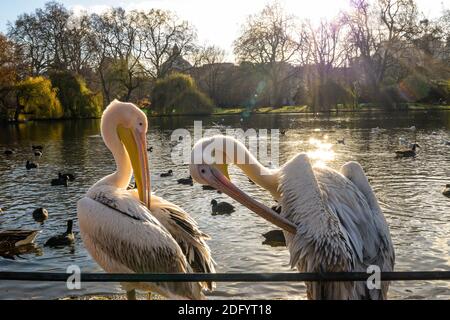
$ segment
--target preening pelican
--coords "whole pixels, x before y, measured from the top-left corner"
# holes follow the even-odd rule
[[[361,166],[355,162],[346,163],[339,172],[326,167],[313,167],[306,154],[299,154],[278,169],[268,169],[258,162],[242,143],[231,137],[216,136],[200,140],[193,148],[190,168],[192,177],[201,184],[207,184],[227,194],[259,215],[283,229],[291,259],[290,264],[301,272],[346,272],[355,271],[366,272],[369,265],[377,265],[383,271],[392,271],[394,266],[394,251],[386,221]],[[386,299],[389,283],[383,281],[380,289],[369,290],[364,282],[306,282],[308,299]],[[277,213],[243,192],[230,181],[227,168],[228,164],[235,164],[254,182],[271,193],[281,206],[281,214]]]
[[[103,178],[91,187],[84,198],[78,202],[78,217],[81,234],[85,247],[93,258],[107,273],[168,273],[215,272],[214,263],[208,246],[204,241],[209,237],[200,231],[195,221],[179,207],[150,193],[150,178],[146,146],[147,120],[145,114],[132,104],[113,101],[104,112],[101,121],[101,129],[103,140],[114,156],[117,167],[116,172]],[[212,288],[213,283],[188,282],[172,283],[122,283],[129,299],[135,299],[135,289],[158,293],[172,299],[204,299],[202,289]],[[138,190],[127,190],[133,172]]]

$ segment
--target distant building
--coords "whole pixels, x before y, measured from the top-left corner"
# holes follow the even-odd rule
[[[173,50],[171,55],[168,59],[162,66],[162,70],[165,75],[176,72],[184,73],[191,69],[193,66],[187,60],[182,57],[181,51],[177,45],[174,45]]]

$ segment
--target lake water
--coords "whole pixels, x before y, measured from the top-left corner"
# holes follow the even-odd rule
[[[412,112],[399,114],[374,113],[370,114],[345,114],[330,117],[307,115],[254,115],[245,124],[257,129],[288,128],[286,135],[280,137],[280,164],[299,152],[308,152],[319,161],[337,169],[347,161],[354,160],[362,164],[377,195],[389,224],[396,253],[396,271],[450,270],[450,200],[441,194],[442,187],[450,181],[450,147],[444,145],[442,139],[450,139],[450,112]],[[93,183],[114,170],[114,161],[99,135],[99,120],[82,121],[40,122],[0,126],[0,206],[5,211],[0,216],[0,229],[24,228],[42,230],[36,241],[38,248],[35,252],[21,255],[12,259],[0,258],[0,270],[22,271],[65,272],[68,265],[77,264],[86,272],[102,272],[84,249],[79,233],[76,218],[76,203]],[[262,234],[275,228],[225,196],[212,191],[204,191],[198,183],[192,187],[177,184],[176,179],[188,176],[188,166],[171,164],[170,139],[172,131],[177,128],[185,128],[192,131],[194,117],[150,118],[149,143],[154,149],[150,156],[153,190],[159,195],[181,206],[197,220],[202,230],[211,235],[209,243],[216,261],[218,272],[295,272],[289,269],[289,256],[286,248],[273,248],[262,244]],[[81,291],[68,291],[63,283],[33,283],[0,281],[0,299],[51,299],[76,295],[121,293],[119,284],[84,284]],[[219,283],[216,290],[208,295],[210,299],[236,298],[251,299],[305,299],[305,287],[303,283]],[[450,283],[441,281],[392,282],[389,294],[390,299],[450,299]],[[76,243],[73,248],[52,249],[42,247],[47,238],[65,230],[65,220],[75,218]],[[272,206],[273,202],[268,193],[249,183],[242,173],[232,169],[232,180],[250,194]],[[395,159],[394,152],[399,146],[399,137],[418,142],[422,147],[415,159]],[[203,121],[203,128],[215,128],[224,130],[226,126],[240,126],[240,116],[198,118]],[[212,216],[210,202],[213,198],[222,201],[230,201],[238,210],[230,216]],[[25,160],[34,158],[30,148],[33,143],[45,146],[38,170],[26,171]],[[60,171],[75,173],[77,179],[68,187],[50,187],[50,181]],[[33,221],[31,213],[37,207],[47,207],[50,217],[42,226]],[[171,169],[175,172],[173,178],[160,178],[159,174]],[[16,154],[8,157],[3,155],[4,148],[13,148]],[[375,127],[386,129],[377,134],[370,131]],[[337,144],[335,140],[345,138],[346,145]],[[417,127],[416,133],[408,130],[413,124]]]

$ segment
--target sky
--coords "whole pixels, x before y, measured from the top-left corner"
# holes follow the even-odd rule
[[[59,0],[67,7],[75,11],[84,10],[91,12],[100,12],[111,6],[120,6],[126,9],[144,9],[157,8],[173,10],[181,18],[187,20],[196,27],[200,43],[217,45],[226,50],[229,57],[232,53],[232,44],[239,34],[240,27],[248,15],[259,12],[270,0],[131,0],[127,1],[121,0]],[[334,17],[341,10],[348,8],[349,0],[278,0],[287,11],[301,18],[308,18],[314,22],[324,18]],[[0,0],[2,2],[0,13],[0,31],[4,33],[7,29],[7,21],[14,21],[17,15],[26,12],[31,13],[37,8],[42,7],[49,0]],[[439,16],[443,8],[450,8],[450,0],[416,0],[422,13],[429,17]]]

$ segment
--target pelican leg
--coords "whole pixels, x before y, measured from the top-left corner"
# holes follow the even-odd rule
[[[136,291],[134,290],[130,290],[132,291],[127,291],[127,300],[136,300]]]

